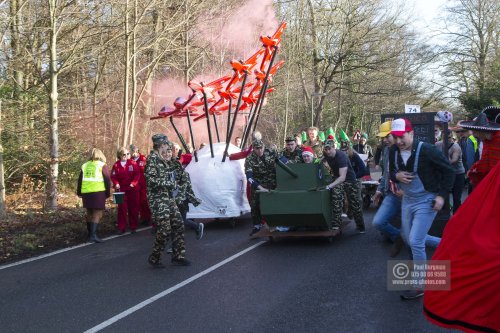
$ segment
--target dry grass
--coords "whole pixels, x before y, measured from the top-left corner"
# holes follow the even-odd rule
[[[59,208],[56,212],[45,212],[43,208],[44,192],[33,188],[34,192],[20,191],[8,196],[6,202],[8,208],[6,216],[1,219],[0,224],[0,264],[23,259],[59,249],[80,244],[86,241],[87,233],[85,221],[85,210],[81,205],[81,200],[74,193],[66,192],[61,193],[58,198]],[[115,222],[116,218],[116,206],[109,201],[98,231],[99,236],[104,237],[116,232]]]

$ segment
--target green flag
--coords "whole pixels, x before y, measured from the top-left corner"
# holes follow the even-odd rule
[[[307,140],[307,133],[304,131],[302,131],[301,135],[301,139],[304,144]]]
[[[326,136],[327,138],[331,136],[332,136],[334,141],[337,143],[339,142],[338,137],[333,130],[333,128],[331,127],[329,128],[328,128],[326,132]]]
[[[350,142],[350,140],[346,133],[341,129],[340,129],[339,133],[340,141]]]
[[[318,136],[321,141],[325,141],[325,133],[322,131],[320,131],[318,135]]]

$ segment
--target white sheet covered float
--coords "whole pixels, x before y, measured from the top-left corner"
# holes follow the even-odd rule
[[[195,161],[194,157],[186,169],[190,176],[195,195],[202,200],[202,204],[196,207],[190,204],[187,218],[225,218],[238,217],[251,211],[246,195],[246,178],[244,172],[244,159],[232,161],[227,157],[225,162],[221,162],[226,143],[213,143],[214,157],[211,159],[210,146],[208,145],[198,151],[198,162]],[[240,151],[240,149],[230,143],[228,150],[229,155]]]

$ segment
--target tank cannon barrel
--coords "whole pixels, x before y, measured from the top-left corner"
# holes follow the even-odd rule
[[[278,166],[279,166],[286,172],[290,175],[295,178],[297,178],[299,177],[298,174],[291,169],[278,158],[276,158],[276,162]]]

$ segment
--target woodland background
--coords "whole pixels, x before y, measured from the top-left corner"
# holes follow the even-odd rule
[[[380,0],[182,0],[0,0],[0,212],[4,221],[14,222],[47,215],[80,204],[74,193],[79,169],[91,147],[97,147],[105,151],[110,166],[114,162],[116,149],[134,142],[144,154],[149,152],[151,134],[163,132],[177,139],[166,120],[149,121],[165,105],[171,105],[176,97],[189,95],[186,82],[192,79],[207,81],[231,73],[229,59],[246,59],[259,48],[258,36],[272,34],[281,22],[287,22],[278,59],[287,61],[271,83],[277,90],[269,96],[258,126],[267,141],[281,145],[286,135],[303,130],[312,124],[321,128],[345,129],[348,134],[359,128],[373,137],[379,124],[380,114],[402,112],[404,104],[420,104],[424,111],[452,110],[456,120],[474,116],[485,106],[500,103],[499,0],[449,0],[442,12],[442,18],[436,24],[432,39],[417,32],[408,22],[416,19],[404,1]],[[204,124],[199,124],[198,133],[205,132]],[[187,127],[179,124],[187,138]],[[242,132],[241,122],[234,137]]]

